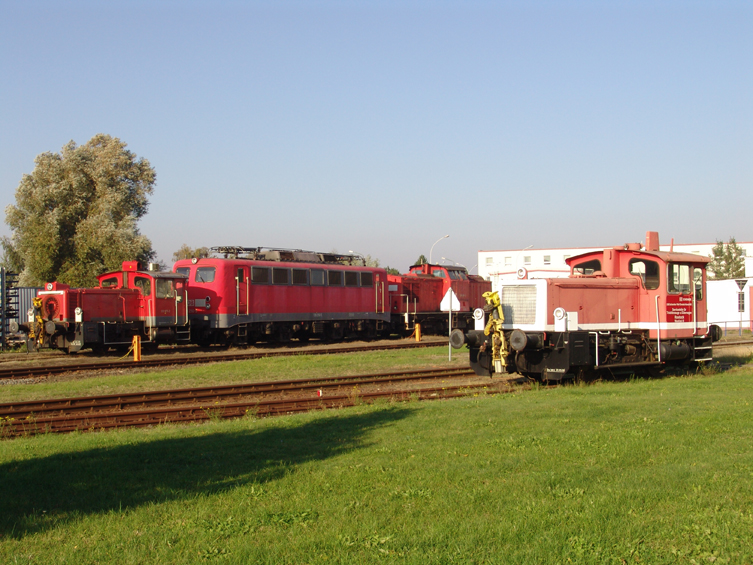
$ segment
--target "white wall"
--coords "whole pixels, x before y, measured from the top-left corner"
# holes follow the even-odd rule
[[[738,311],[738,297],[740,290],[735,280],[709,280],[707,284],[707,299],[708,321],[716,324],[724,329],[725,327],[737,330],[740,326],[741,315]],[[742,314],[742,328],[751,328],[751,288],[753,288],[753,279],[749,279],[743,291],[745,296],[745,310]]]

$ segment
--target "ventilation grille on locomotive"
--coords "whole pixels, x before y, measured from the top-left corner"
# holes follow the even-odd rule
[[[501,302],[506,324],[534,324],[536,321],[536,302],[537,290],[536,286],[530,285],[523,286],[506,286],[502,288],[501,297]]]

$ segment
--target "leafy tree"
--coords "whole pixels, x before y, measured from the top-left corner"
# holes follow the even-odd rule
[[[428,262],[428,260],[422,253],[413,265],[420,265],[427,264]]]
[[[155,257],[150,240],[138,232],[137,221],[147,213],[149,195],[153,192],[156,174],[148,161],[127,150],[125,143],[108,135],[99,134],[80,147],[73,140],[63,147],[60,154],[47,152],[37,156],[33,173],[24,175],[16,191],[16,204],[6,207],[6,222],[13,231],[11,238],[3,238],[4,260],[21,272],[21,284],[32,286],[55,280],[74,286],[90,286],[96,284],[96,275],[111,270],[118,270],[124,260],[138,260],[144,264]]]
[[[717,240],[716,244],[712,250],[711,260],[707,268],[713,280],[726,279],[739,278],[744,276],[744,258],[745,252],[743,248],[737,245],[734,237],[730,237],[728,244],[724,244],[721,240]]]
[[[395,275],[399,275],[401,274],[399,270],[395,268],[392,268],[388,266],[385,269],[387,273],[388,274]]]
[[[206,247],[201,247],[194,249],[190,248],[187,244],[183,244],[179,250],[173,253],[172,260],[174,262],[185,259],[198,258],[207,258],[210,254],[210,250]]]
[[[376,267],[375,268],[380,266],[380,262],[378,258],[372,258],[368,253],[364,258],[364,266],[372,267]]]

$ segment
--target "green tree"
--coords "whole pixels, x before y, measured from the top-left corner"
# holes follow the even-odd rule
[[[201,247],[194,249],[190,248],[187,244],[183,244],[179,250],[173,253],[172,257],[172,261],[175,262],[185,259],[198,258],[207,258],[210,254],[210,250],[206,247]]]
[[[422,253],[413,265],[420,265],[427,264],[428,262],[428,260]]]
[[[156,174],[146,159],[136,157],[119,139],[99,133],[85,144],[78,146],[72,141],[63,147],[60,154],[47,152],[37,156],[33,173],[24,175],[16,191],[16,204],[6,207],[6,222],[13,231],[11,238],[3,238],[4,261],[21,273],[21,284],[33,286],[56,280],[74,286],[88,286],[96,284],[96,275],[111,270],[118,270],[124,260],[137,260],[145,264],[155,257],[150,240],[138,232],[137,221],[147,213],[149,195],[153,192]]]
[[[711,278],[716,280],[738,278],[743,277],[745,269],[744,264],[744,260],[745,252],[743,248],[737,245],[734,237],[730,237],[728,244],[724,244],[721,240],[717,240],[716,244],[712,250],[711,261],[708,265],[707,269],[711,275]]]
[[[385,269],[387,273],[388,274],[395,275],[399,275],[401,274],[399,270],[395,268],[392,268],[388,266]]]

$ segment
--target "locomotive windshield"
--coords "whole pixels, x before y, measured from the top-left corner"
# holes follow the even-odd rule
[[[215,267],[197,267],[196,272],[195,281],[201,283],[210,283],[214,281],[216,271]]]
[[[670,294],[690,294],[691,288],[691,267],[685,264],[669,263],[669,268],[667,284],[667,289]]]
[[[173,279],[169,279],[158,278],[156,281],[156,298],[175,298],[174,283]]]

